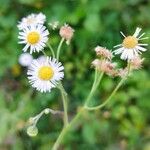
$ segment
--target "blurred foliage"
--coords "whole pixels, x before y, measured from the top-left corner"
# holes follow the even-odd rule
[[[0,150],[49,150],[56,139],[62,127],[62,122],[60,117],[52,116],[44,116],[38,124],[39,132],[38,136],[31,138],[27,136],[26,131],[27,122],[28,118],[38,113],[43,109],[47,107],[54,109],[62,109],[61,97],[59,93],[55,88],[51,93],[43,94],[34,91],[30,86],[27,80],[26,69],[18,65],[18,58],[21,53],[22,45],[17,44],[18,31],[16,26],[18,21],[23,17],[31,13],[43,12],[47,17],[47,22],[58,20],[62,25],[65,21],[75,28],[75,35],[70,46],[64,45],[61,55],[61,60],[65,66],[65,79],[64,83],[66,90],[70,93],[69,110],[69,114],[71,118],[81,104],[84,102],[85,98],[91,87],[93,75],[93,71],[90,67],[90,62],[95,58],[94,47],[99,44],[110,49],[115,45],[121,42],[122,38],[118,31],[122,30],[125,34],[134,32],[137,26],[142,27],[150,38],[150,19],[149,15],[150,5],[150,0],[0,0],[0,67],[0,126]],[[144,54],[145,59],[144,66],[141,70],[134,73],[127,82],[116,95],[108,106],[102,110],[95,112],[85,112],[82,121],[79,126],[75,129],[64,139],[64,143],[61,148],[67,150],[145,150],[150,150],[150,120],[149,116],[150,104],[149,100],[150,98],[150,50]],[[96,95],[93,99],[93,104],[102,102],[107,97],[116,84],[117,80],[105,77]],[[56,32],[51,31],[50,40],[51,44],[55,46],[59,42],[60,38]],[[123,65],[122,60],[119,65]],[[150,39],[146,40],[149,44]]]

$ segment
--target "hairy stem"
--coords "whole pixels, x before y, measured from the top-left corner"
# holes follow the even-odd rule
[[[83,111],[84,109],[85,111],[85,107],[87,103],[88,102],[89,102],[94,94],[103,76],[103,73],[101,73],[100,77],[97,71],[98,70],[95,70],[95,76],[92,88],[90,93],[86,100],[84,105],[80,110],[71,121],[70,123],[69,123],[65,126],[64,127],[59,135],[59,136],[54,144],[53,148],[51,149],[54,150],[58,150],[59,146],[61,143],[63,139],[66,134],[75,124],[80,117]],[[60,86],[59,87],[60,89]]]
[[[90,107],[86,106],[84,107],[88,110],[96,110],[101,108],[105,106],[112,98],[116,93],[121,86],[124,82],[126,78],[122,78],[124,79],[121,79],[119,83],[118,83],[116,87],[111,94],[104,103],[103,103],[99,105],[94,107]]]
[[[47,57],[46,52],[45,54],[44,50],[41,51],[45,57]]]
[[[72,120],[67,126],[63,128],[57,139],[52,148],[52,150],[58,150],[59,147],[64,137],[71,128],[73,127],[80,117],[82,113],[83,109],[81,109]]]
[[[110,96],[105,100],[107,101],[103,101],[105,102],[97,106],[93,107],[91,107],[85,106],[85,109],[90,110],[96,110],[101,108],[105,106],[112,98],[116,93],[118,90],[122,85],[129,75],[131,70],[131,68],[130,61],[128,61],[127,67],[128,71],[126,76],[120,80],[120,81],[112,92]]]
[[[64,126],[66,127],[68,124],[68,115],[67,111],[68,107],[67,100],[68,102],[67,95],[67,94],[64,88],[60,82],[59,87],[61,93],[63,105],[64,111]]]
[[[47,44],[47,45],[51,52],[53,58],[55,58],[55,54],[53,49],[51,45],[48,43]]]
[[[57,51],[57,55],[56,56],[57,60],[59,60],[60,52],[62,45],[65,39],[63,38],[62,38],[58,46]]]
[[[92,88],[88,97],[87,96],[87,100],[85,102],[85,106],[88,105],[89,102],[95,93],[96,89],[97,89],[104,74],[103,71],[100,75],[97,69],[95,71],[95,76]]]

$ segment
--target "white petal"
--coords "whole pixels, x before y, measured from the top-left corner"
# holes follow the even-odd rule
[[[141,28],[137,27],[135,33],[132,35],[135,37],[137,37],[139,34],[141,30]]]

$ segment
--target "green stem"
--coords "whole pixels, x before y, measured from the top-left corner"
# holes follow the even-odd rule
[[[69,123],[64,127],[59,135],[59,136],[54,144],[53,148],[51,149],[54,150],[58,150],[59,146],[67,132],[74,126],[76,122],[80,117],[83,111],[84,109],[85,111],[85,106],[87,103],[87,101],[88,103],[95,92],[102,78],[104,73],[100,73],[102,74],[99,76],[98,71],[96,68],[95,72],[95,76],[92,88],[90,93],[87,99],[86,100],[84,105],[80,110],[71,121],[70,123]]]
[[[80,110],[75,116],[70,123],[67,123],[69,124],[65,127],[64,127],[59,136],[54,144],[53,148],[51,149],[54,150],[58,150],[59,146],[61,143],[63,139],[66,134],[73,126],[80,117],[84,109],[85,110],[96,110],[101,108],[105,106],[112,98],[116,93],[121,86],[124,82],[128,76],[130,72],[130,65],[128,62],[128,72],[127,76],[126,76],[120,80],[120,81],[117,85],[116,87],[106,101],[100,105],[95,107],[88,107],[87,104],[88,103],[95,92],[102,78],[104,73],[101,73],[100,77],[98,78],[97,70],[96,69],[95,76],[92,88],[90,93],[84,105]]]
[[[118,90],[122,85],[129,75],[131,70],[131,64],[129,60],[127,66],[128,71],[126,76],[120,80],[120,81],[115,88],[111,94],[106,100],[105,102],[97,106],[93,107],[91,107],[85,106],[85,109],[90,110],[96,110],[101,108],[105,106],[112,98],[116,93]]]
[[[53,148],[51,149],[54,150],[58,150],[59,146],[67,132],[74,126],[76,122],[80,117],[82,113],[83,109],[81,109],[72,120],[66,127],[64,127],[59,135],[59,136],[54,144]]]
[[[63,43],[65,39],[63,38],[62,38],[58,46],[57,51],[57,58],[56,56],[57,60],[59,60],[60,51]]]
[[[68,102],[67,98],[67,94],[64,88],[60,82],[59,88],[61,93],[63,105],[64,111],[64,126],[65,128],[68,124],[68,116],[67,109],[68,109],[67,106],[68,108],[67,100]]]
[[[92,88],[88,97],[86,101],[85,100],[85,105],[84,106],[88,105],[89,102],[93,96],[100,83],[101,80],[104,74],[103,71],[100,75],[97,69],[95,71],[95,76],[94,81],[92,87]]]
[[[116,87],[108,98],[105,102],[99,105],[94,107],[90,107],[86,106],[84,107],[88,110],[96,110],[101,108],[105,106],[112,98],[116,93],[121,86],[124,82],[126,78],[122,78],[119,83],[118,83]]]
[[[43,53],[46,58],[47,56],[46,54],[43,49],[42,52]]]
[[[51,45],[48,43],[47,44],[47,45],[51,52],[53,58],[55,58],[55,54],[53,49]]]

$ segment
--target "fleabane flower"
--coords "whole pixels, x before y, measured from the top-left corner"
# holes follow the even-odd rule
[[[23,53],[19,56],[19,60],[18,60],[20,65],[24,67],[26,67],[30,66],[33,59],[32,55],[28,53]]]
[[[144,58],[136,57],[130,61],[131,68],[137,70],[141,68],[142,66],[142,64],[144,60]]]
[[[113,62],[106,60],[102,60],[96,59],[92,62],[92,66],[93,66],[98,70],[107,74],[107,75],[114,76],[116,75],[116,71],[115,68],[117,64],[115,63],[111,63]]]
[[[64,68],[61,63],[57,61],[57,59],[49,57],[48,56],[44,62],[41,62],[37,60],[39,59],[33,60],[33,61],[27,73],[29,81],[32,86],[32,87],[41,92],[50,92],[52,88],[56,87],[58,83],[64,76],[64,71],[63,73]]]
[[[122,68],[118,70],[118,76],[122,78],[123,78],[127,77],[128,73],[128,68],[126,67],[127,68]]]
[[[19,30],[22,30],[26,28],[27,27],[34,25],[38,25],[39,24],[43,25],[44,24],[46,20],[46,16],[42,13],[38,13],[40,14],[33,14],[29,15],[26,17],[22,18],[22,19],[17,26]]]
[[[105,48],[100,46],[97,46],[95,49],[95,51],[97,55],[98,56],[111,60],[113,56],[112,53],[112,52]]]
[[[149,44],[143,44],[138,41],[146,39],[149,37],[143,37],[145,33],[143,33],[140,35],[141,28],[136,28],[136,30],[134,34],[133,35],[125,36],[122,32],[120,33],[124,36],[124,40],[123,40],[122,44],[120,44],[116,46],[115,45],[115,49],[116,47],[120,47],[114,51],[115,54],[118,55],[116,54],[121,54],[121,59],[126,60],[131,60],[135,57],[140,56],[138,55],[147,50],[147,49],[142,46],[146,46]]]
[[[74,34],[74,29],[67,24],[65,24],[65,25],[61,27],[59,33],[61,37],[65,39],[67,44],[69,44]]]
[[[24,46],[23,51],[26,52],[30,47],[30,54],[32,54],[32,53],[37,51],[38,52],[42,51],[45,46],[46,46],[46,42],[48,41],[48,37],[49,33],[45,26],[41,25],[37,25],[35,26],[31,26],[24,29],[22,30],[24,31],[20,31],[19,34],[18,38],[20,39],[19,43],[21,44],[25,44],[25,48]]]

